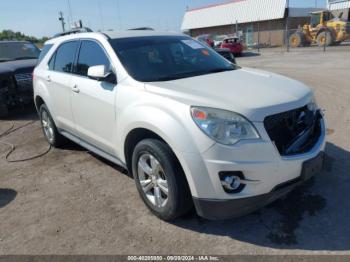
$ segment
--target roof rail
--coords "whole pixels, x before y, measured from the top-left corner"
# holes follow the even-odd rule
[[[129,31],[138,30],[145,30],[154,31],[154,29],[150,27],[138,27],[140,28],[136,28],[128,29]]]
[[[54,35],[54,38],[64,36],[73,34],[82,33],[92,32],[94,31],[89,28],[85,27],[81,28],[73,29],[72,30],[60,33]]]

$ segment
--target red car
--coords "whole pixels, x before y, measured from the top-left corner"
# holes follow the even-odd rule
[[[241,56],[241,55],[243,51],[243,46],[240,41],[239,38],[233,37],[232,38],[228,38],[224,39],[221,45],[221,48],[225,48],[230,50],[235,56]]]
[[[196,38],[197,40],[207,44],[208,46],[213,48],[214,47],[214,43],[213,36],[208,34],[206,35],[201,35]]]

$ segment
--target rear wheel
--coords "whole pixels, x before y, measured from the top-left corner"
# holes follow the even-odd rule
[[[167,221],[172,220],[186,213],[192,206],[192,201],[190,191],[184,174],[175,156],[167,144],[161,141],[153,139],[147,139],[140,142],[135,148],[132,159],[132,171],[139,194],[146,205],[153,213],[162,219]]]
[[[317,37],[317,43],[319,47],[330,46],[331,44],[332,46],[333,40],[331,33],[329,31],[325,31],[320,33],[319,34]]]
[[[59,133],[50,113],[46,105],[42,104],[39,110],[39,114],[42,127],[45,137],[50,145],[54,147],[59,147],[63,145],[67,142],[67,139]]]

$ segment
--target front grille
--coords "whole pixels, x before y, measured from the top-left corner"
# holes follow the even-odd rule
[[[276,146],[279,152],[283,156],[287,156],[299,154],[307,152],[312,149],[319,139],[321,132],[321,121],[322,117],[320,111],[310,111],[307,106],[301,108],[266,117],[264,123],[265,128],[271,140]]]
[[[17,73],[19,74],[15,74],[15,78],[17,83],[18,88],[23,89],[32,88],[32,74],[30,73]]]

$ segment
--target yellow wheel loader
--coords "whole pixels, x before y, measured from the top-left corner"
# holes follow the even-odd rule
[[[306,24],[301,27],[294,33],[289,36],[289,43],[290,47],[294,47],[309,46],[312,44],[316,44],[321,47],[326,46],[332,45],[336,45],[346,40],[350,40],[350,22],[345,19],[341,18],[343,14],[342,12],[337,18],[329,11],[320,11],[311,13],[310,24]]]

